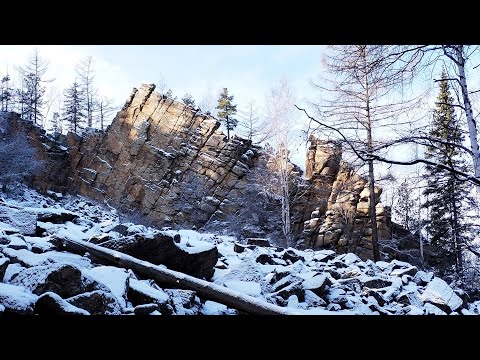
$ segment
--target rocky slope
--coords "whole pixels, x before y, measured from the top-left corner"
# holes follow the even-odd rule
[[[411,264],[395,260],[391,262],[362,261],[358,256],[351,253],[338,255],[330,250],[300,250],[271,247],[265,241],[250,239],[247,244],[238,244],[235,238],[186,230],[155,229],[133,224],[119,224],[117,211],[93,203],[85,198],[51,193],[51,199],[30,190],[24,190],[23,194],[14,198],[2,199],[0,208],[0,313],[6,314],[138,314],[172,315],[177,314],[238,314],[237,310],[201,297],[192,291],[167,288],[148,278],[142,278],[130,270],[94,263],[87,254],[81,256],[62,251],[61,238],[79,239],[126,252],[155,263],[159,263],[204,278],[219,285],[286,308],[300,314],[479,314],[480,302],[470,303],[464,294],[430,272],[421,271]],[[169,263],[161,254],[166,251],[177,260]]]

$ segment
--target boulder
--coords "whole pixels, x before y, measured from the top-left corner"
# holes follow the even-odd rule
[[[303,262],[305,261],[305,258],[297,253],[295,250],[291,249],[286,249],[281,258],[286,261],[291,261],[292,264],[300,260]]]
[[[210,279],[213,274],[215,266],[219,257],[217,247],[209,243],[202,242],[202,246],[192,247],[182,244],[178,244],[174,241],[175,236],[162,232],[158,232],[152,235],[147,235],[139,233],[119,239],[112,240],[102,243],[101,246],[128,254],[142,260],[148,261],[154,264],[162,264],[173,270],[181,272],[200,278]]]
[[[448,312],[455,311],[463,305],[463,301],[445,281],[439,278],[435,277],[427,286],[424,291],[420,296],[420,300],[424,302],[430,303],[438,307],[443,310],[447,310]]]
[[[246,240],[246,244],[249,245],[253,245],[263,247],[269,247],[271,246],[268,240],[264,238],[247,238]]]
[[[122,313],[122,309],[121,305],[117,301],[116,297],[109,293],[99,290],[80,294],[66,299],[67,302],[79,308],[83,309],[87,311],[92,315],[119,315]]]
[[[2,282],[7,268],[10,263],[10,259],[5,257],[0,257],[0,282]]]
[[[147,304],[137,305],[134,309],[134,313],[137,315],[148,315],[158,310],[158,304],[154,303],[150,303],[152,304]]]
[[[36,214],[23,210],[16,209],[5,206],[0,206],[0,222],[10,227],[15,228],[17,232],[23,235],[35,235],[36,231],[36,226],[37,218]]]
[[[328,290],[328,286],[332,285],[330,280],[326,275],[322,274],[323,275],[318,275],[304,281],[303,283],[303,287],[307,290],[311,291],[320,297],[324,296],[325,294]]]
[[[87,291],[91,291],[99,289],[103,290],[107,290],[104,286],[86,276],[82,275],[80,269],[70,264],[60,264],[55,264],[30,267],[19,272],[10,282],[13,285],[21,286],[31,291],[33,294],[40,295],[46,292],[53,292],[59,295],[63,298],[74,296]]]
[[[129,301],[135,306],[139,305],[155,303],[162,314],[169,314],[173,313],[173,308],[171,304],[170,296],[165,292],[161,289],[155,288],[149,284],[146,280],[142,281],[136,279],[130,278],[129,280],[128,297]]]
[[[38,221],[45,222],[47,222],[57,224],[65,224],[66,222],[70,222],[78,218],[78,215],[72,212],[60,211],[50,212],[46,211],[38,214]]]
[[[21,287],[8,284],[0,283],[0,306],[5,307],[4,313],[7,314],[8,313],[26,315],[34,315],[34,310],[35,304],[38,298],[38,297],[26,289]]]
[[[55,293],[51,292],[47,292],[39,297],[35,305],[35,314],[46,315],[89,315],[91,314],[87,311],[72,305],[68,302]]]

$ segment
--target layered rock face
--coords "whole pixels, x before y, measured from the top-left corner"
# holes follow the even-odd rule
[[[347,164],[341,160],[342,154],[341,146],[335,142],[324,141],[311,136],[306,162],[306,180],[311,183],[311,194],[308,198],[308,203],[316,208],[311,212],[311,219],[304,222],[304,244],[310,247],[317,248],[331,247],[335,249],[340,253],[353,252],[364,258],[370,258],[372,254],[372,231],[369,221],[369,192],[367,180],[360,176]],[[379,201],[382,190],[376,186],[375,192],[377,220],[380,239],[390,239],[390,210],[384,207]]]
[[[143,84],[138,90],[134,89],[130,97],[106,131],[91,131],[81,136],[71,133],[67,135],[64,147],[47,137],[43,130],[27,122],[23,122],[46,163],[43,173],[35,178],[35,185],[43,191],[74,192],[140,215],[151,221],[155,226],[200,227],[216,223],[215,231],[223,230],[244,237],[269,237],[273,239],[282,237],[281,228],[280,201],[263,190],[276,184],[269,175],[269,156],[267,152],[243,139],[234,138],[227,142],[226,136],[218,130],[218,121],[183,104],[154,92],[154,85]],[[368,224],[369,195],[366,181],[342,160],[342,150],[340,144],[330,141],[323,141],[311,136],[307,155],[305,179],[298,167],[292,165],[291,170],[295,179],[296,195],[291,207],[292,229],[295,238],[302,238],[304,247],[333,248],[340,252],[356,252],[363,258],[371,257],[371,230]],[[389,238],[389,210],[377,203],[377,219],[380,225],[380,238]],[[377,202],[382,190],[378,188],[376,192]]]
[[[123,209],[135,209],[159,226],[169,226],[174,224],[201,227],[213,216],[220,218],[229,206],[228,198],[233,196],[247,185],[242,179],[249,168],[255,155],[247,141],[236,139],[227,142],[224,134],[218,131],[219,123],[215,119],[199,114],[189,107],[154,92],[154,85],[143,85],[138,89],[134,89],[130,98],[105,133],[99,132],[82,137],[70,133],[67,139],[70,153],[70,171],[73,188],[81,194],[100,200],[107,199]]]

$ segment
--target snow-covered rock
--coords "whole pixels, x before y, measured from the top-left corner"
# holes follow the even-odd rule
[[[450,311],[455,311],[461,307],[463,303],[462,299],[457,295],[455,293],[451,287],[443,280],[439,278],[435,277],[431,282],[429,282],[424,292],[420,295],[420,299],[424,302],[431,303],[443,307],[447,306]]]
[[[51,292],[46,292],[39,297],[35,305],[35,313],[42,315],[55,315],[59,314],[64,315],[64,314],[79,315],[89,315],[91,314],[87,311],[72,305],[68,302],[55,293]]]
[[[121,305],[117,301],[116,297],[109,293],[99,290],[80,294],[66,299],[67,302],[79,308],[83,309],[87,311],[93,315],[119,315],[122,313],[122,309]]]
[[[5,309],[4,313],[12,313],[30,315],[34,315],[34,308],[38,297],[26,289],[22,287],[15,286],[8,284],[0,283],[0,306],[3,306]]]

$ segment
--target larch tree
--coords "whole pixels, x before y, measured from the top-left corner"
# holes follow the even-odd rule
[[[113,99],[106,97],[102,97],[97,100],[96,111],[98,115],[97,119],[99,128],[102,130],[104,130],[107,124],[105,120],[110,119],[108,123],[109,124],[111,123],[111,118],[116,108],[114,105],[114,103]]]
[[[406,101],[393,97],[395,90],[402,84],[416,62],[406,63],[401,61],[401,55],[395,55],[398,47],[381,45],[344,45],[340,46],[330,46],[325,61],[327,72],[332,77],[324,79],[324,83],[314,85],[322,90],[323,98],[320,102],[314,104],[322,121],[309,117],[320,125],[318,129],[323,131],[326,136],[334,136],[345,145],[344,151],[348,151],[358,160],[360,166],[367,165],[369,192],[369,208],[368,213],[372,234],[372,248],[374,260],[378,261],[380,257],[378,242],[378,233],[375,206],[375,163],[381,153],[382,143],[376,136],[379,127],[394,126],[400,115],[413,107],[414,101]]]
[[[440,249],[445,257],[445,266],[454,265],[457,276],[461,276],[463,265],[463,258],[462,253],[469,238],[469,224],[465,217],[465,200],[469,198],[471,187],[469,183],[460,180],[452,173],[434,166],[427,165],[423,176],[427,183],[426,187],[423,193],[427,199],[423,204],[423,208],[428,208],[430,215],[426,227],[433,245]],[[469,170],[456,145],[461,145],[464,139],[460,123],[454,109],[454,100],[450,93],[450,88],[446,73],[443,71],[440,83],[440,89],[433,116],[433,120],[430,135],[435,138],[444,139],[446,143],[440,144],[438,143],[427,148],[426,157],[432,159],[436,162],[467,173]]]
[[[217,114],[219,119],[225,126],[227,130],[227,137],[230,141],[230,132],[238,125],[238,121],[235,117],[237,110],[237,105],[233,103],[234,95],[229,95],[227,87],[223,89],[218,99],[216,109],[219,109]]]
[[[269,136],[266,131],[268,126],[267,122],[261,119],[258,111],[254,101],[251,101],[247,106],[246,110],[240,111],[239,121],[238,126],[238,131],[240,135],[255,143],[259,144],[265,141]]]
[[[70,130],[76,133],[83,128],[83,124],[85,115],[84,110],[85,98],[82,88],[79,83],[75,80],[71,87],[70,87],[65,90],[64,101],[64,107],[63,116],[62,120],[68,123]]]
[[[34,52],[28,60],[24,67],[19,67],[18,70],[22,78],[22,87],[20,97],[22,112],[22,117],[34,122],[35,124],[40,123],[43,117],[43,112],[44,98],[46,87],[43,85],[54,80],[45,80],[44,77],[48,69],[48,61],[41,58],[38,49],[35,49]]]
[[[93,60],[92,56],[88,56],[79,63],[76,67],[76,72],[80,80],[79,83],[80,84],[82,93],[84,94],[85,108],[87,120],[87,126],[92,128],[93,124],[93,114],[95,110],[95,106],[97,102],[96,98],[97,94],[93,86],[94,75]]]

